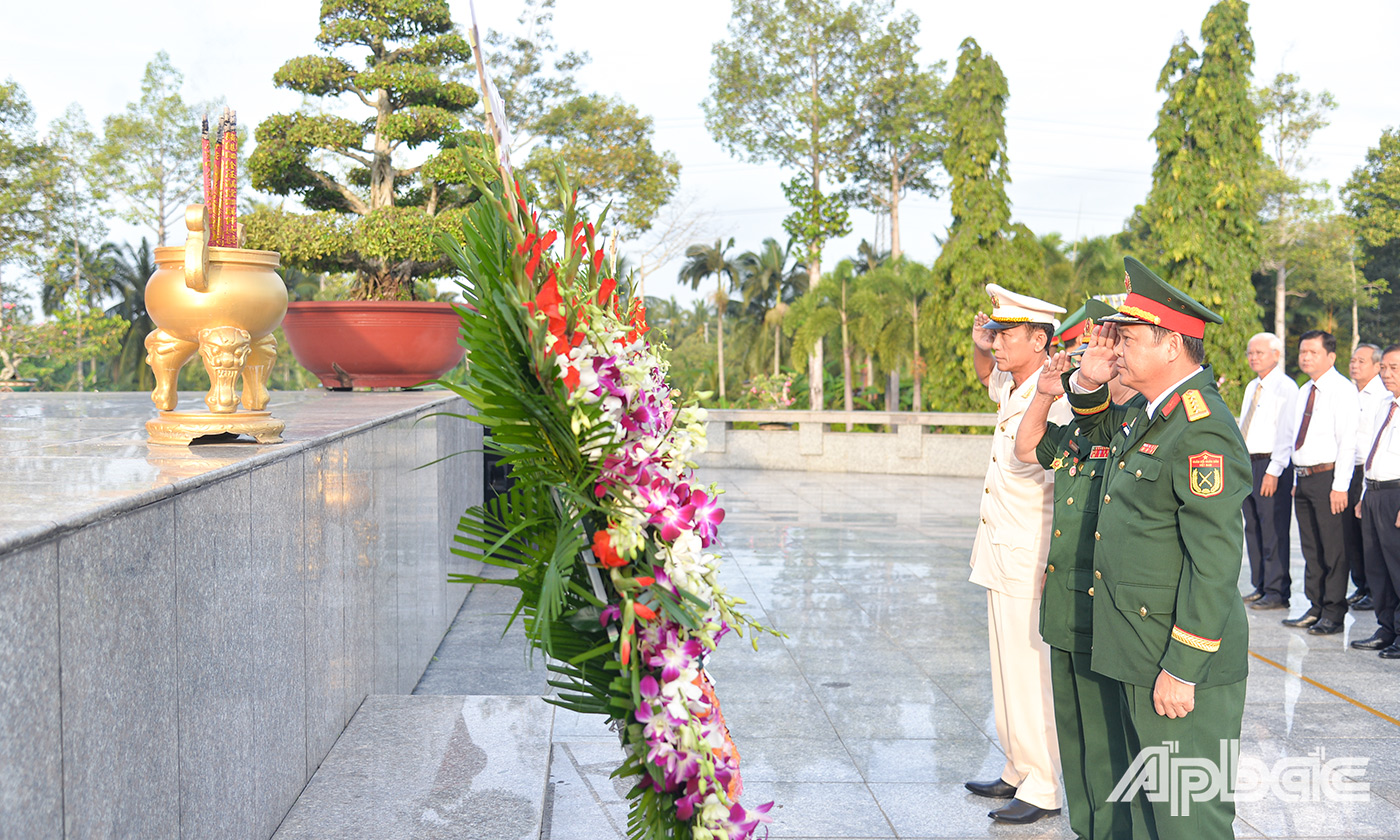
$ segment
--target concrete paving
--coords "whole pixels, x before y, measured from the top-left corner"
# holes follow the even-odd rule
[[[966,581],[981,480],[710,469],[700,476],[725,488],[724,581],[757,619],[787,633],[787,639],[763,638],[756,653],[742,640],[728,637],[710,663],[724,711],[741,753],[746,803],[774,802],[774,838],[1072,838],[1064,816],[1021,827],[994,825],[986,816],[990,801],[967,794],[962,781],[995,777],[1004,763],[992,721],[984,591]],[[1315,793],[1239,802],[1236,835],[1242,838],[1400,837],[1400,664],[1346,648],[1347,642],[1370,635],[1376,625],[1371,613],[1352,613],[1341,635],[1320,637],[1279,626],[1283,613],[1249,611],[1252,652],[1240,759],[1271,769],[1287,757],[1303,769],[1339,759],[1366,762],[1355,782],[1368,786],[1357,801],[1333,801]],[[595,721],[557,711],[543,837],[558,840],[625,837],[625,788],[607,777],[621,757],[615,736]],[[518,630],[500,634],[511,593],[480,586],[471,595],[417,691],[446,694],[538,694],[544,690],[542,662],[528,668]],[[1302,563],[1294,536],[1294,614],[1303,611]]]

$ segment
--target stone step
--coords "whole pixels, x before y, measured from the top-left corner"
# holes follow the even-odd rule
[[[274,840],[331,840],[369,838],[381,840],[539,840],[549,768],[554,709],[539,697],[486,695],[473,696],[373,695],[367,697],[274,835]]]

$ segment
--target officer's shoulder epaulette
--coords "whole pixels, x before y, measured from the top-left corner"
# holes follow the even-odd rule
[[[1187,419],[1192,422],[1209,416],[1211,413],[1201,392],[1197,389],[1191,389],[1182,393],[1182,401],[1185,408]]]

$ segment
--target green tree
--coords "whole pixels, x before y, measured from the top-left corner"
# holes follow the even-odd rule
[[[847,178],[863,128],[857,107],[865,91],[869,36],[877,22],[889,16],[890,0],[856,0],[846,8],[834,0],[735,0],[727,40],[714,45],[711,90],[704,104],[707,129],[729,151],[756,162],[774,161],[798,174],[782,187],[793,212],[784,222],[785,230],[805,249],[810,289],[820,283],[822,250],[826,242],[849,232],[847,196],[831,187]],[[814,410],[822,406],[822,342],[816,342],[809,359],[810,397]]]
[[[1153,135],[1157,150],[1152,187],[1139,216],[1153,251],[1143,261],[1202,304],[1225,315],[1225,323],[1206,332],[1207,355],[1224,382],[1226,400],[1237,399],[1244,382],[1252,377],[1239,350],[1261,326],[1251,278],[1261,261],[1261,147],[1259,114],[1250,80],[1255,47],[1248,27],[1247,4],[1240,0],[1221,0],[1209,10],[1200,28],[1205,50],[1199,55],[1184,36],[1174,45],[1156,86],[1165,97]]]
[[[1268,87],[1261,88],[1255,93],[1265,135],[1266,164],[1261,174],[1264,191],[1262,240],[1263,268],[1274,273],[1274,333],[1286,340],[1287,278],[1294,253],[1308,225],[1328,215],[1330,202],[1325,198],[1326,182],[1308,182],[1302,177],[1310,162],[1305,152],[1313,134],[1329,124],[1327,113],[1336,108],[1336,102],[1327,90],[1316,95],[1298,86],[1299,79],[1295,74],[1279,73]]]
[[[891,254],[895,259],[902,255],[900,201],[910,191],[936,198],[941,188],[934,176],[943,152],[942,102],[944,62],[920,66],[916,41],[920,20],[910,12],[888,22],[866,51],[868,65],[861,74],[866,78],[866,92],[859,105],[864,130],[855,149],[853,168],[853,201],[872,212],[889,217]]]
[[[470,59],[470,47],[454,26],[446,0],[324,0],[317,42],[323,53],[293,58],[274,74],[275,85],[313,98],[347,102],[369,110],[364,120],[307,111],[269,116],[256,129],[257,146],[249,161],[253,187],[272,194],[298,197],[312,214],[259,210],[245,217],[248,246],[282,252],[284,262],[314,271],[352,271],[359,278],[358,298],[407,299],[415,296],[415,278],[441,275],[449,270],[432,241],[435,230],[458,228],[464,207],[473,200],[462,118],[479,99],[471,86],[449,79],[454,67]],[[420,163],[408,167],[402,157],[421,146],[436,149]],[[337,52],[352,53],[359,66]]]
[[[686,261],[679,272],[678,279],[696,290],[703,281],[712,276],[716,278],[717,286],[713,299],[717,315],[717,373],[718,395],[721,401],[726,399],[725,357],[724,350],[724,317],[729,301],[729,295],[740,283],[740,266],[727,252],[735,246],[732,236],[726,244],[717,238],[713,245],[694,244],[686,249]]]
[[[1310,296],[1326,307],[1328,317],[1333,323],[1327,328],[1334,333],[1343,333],[1336,325],[1335,312],[1338,308],[1350,312],[1350,347],[1353,351],[1361,339],[1360,324],[1360,310],[1377,308],[1380,294],[1388,291],[1388,282],[1382,278],[1371,280],[1357,270],[1357,251],[1356,218],[1336,214],[1308,220],[1295,242],[1291,255],[1295,281],[1293,293],[1305,297]]]
[[[102,143],[94,160],[112,194],[124,208],[122,219],[153,231],[157,246],[165,245],[172,226],[182,218],[186,205],[200,199],[202,178],[199,130],[203,107],[185,102],[180,94],[184,76],[173,66],[167,53],[161,51],[147,64],[141,84],[141,97],[128,105],[122,113],[105,118]],[[177,226],[176,237],[184,235]]]
[[[1009,94],[1005,77],[993,57],[984,53],[974,39],[963,40],[956,71],[945,92],[947,143],[942,160],[951,180],[952,222],[947,240],[932,269],[941,302],[936,314],[934,342],[947,355],[944,363],[930,366],[926,377],[932,391],[931,405],[940,410],[966,410],[984,406],[973,365],[970,335],[972,314],[986,307],[985,285],[990,282],[1007,282],[1027,294],[1043,294],[1044,252],[1033,233],[1024,224],[1013,224],[1004,185],[1009,182],[1004,110]]]
[[[781,325],[793,301],[806,291],[808,279],[805,266],[792,259],[792,242],[781,246],[775,238],[765,238],[761,250],[745,252],[737,260],[740,271],[743,298],[750,317],[764,326],[772,328],[772,376],[779,376],[781,364]]]
[[[670,152],[658,152],[653,145],[653,120],[618,98],[584,93],[577,84],[576,74],[591,60],[586,52],[560,52],[552,33],[554,0],[527,0],[517,21],[519,30],[512,36],[492,29],[486,34],[488,68],[502,97],[514,153],[528,152],[523,169],[537,183],[552,182],[556,166],[561,165],[583,200],[598,205],[612,205],[609,219],[618,225],[623,237],[632,238],[649,230],[661,207],[673,198],[679,179],[680,164]],[[544,207],[557,210],[549,195],[542,195]]]
[[[548,112],[534,125],[541,142],[531,150],[524,168],[531,178],[540,183],[561,165],[571,184],[576,184],[580,197],[599,205],[611,205],[609,219],[617,224],[628,239],[649,230],[660,208],[672,198],[679,181],[680,165],[671,152],[658,152],[652,145],[653,121],[619,99],[590,95],[573,98]]]
[[[1355,169],[1342,191],[1343,205],[1353,218],[1360,247],[1357,261],[1367,282],[1395,281],[1400,275],[1400,130],[1391,127],[1383,132],[1377,145],[1368,150],[1364,163]],[[1369,336],[1394,341],[1400,339],[1396,324],[1400,322],[1400,299],[1393,287],[1379,296],[1377,313],[1370,321]]]
[[[38,272],[46,250],[54,237],[56,220],[52,211],[60,196],[58,163],[53,148],[39,138],[35,129],[33,109],[21,86],[11,79],[0,84],[0,274],[9,267]],[[12,307],[4,315],[15,319],[20,306],[21,290],[18,284],[6,284],[0,276],[0,303]]]

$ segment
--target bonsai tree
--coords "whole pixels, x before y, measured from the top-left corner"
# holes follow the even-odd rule
[[[276,85],[312,97],[369,109],[365,119],[356,120],[330,112],[278,114],[265,119],[255,130],[256,148],[248,162],[253,188],[273,194],[298,197],[311,214],[263,206],[243,217],[247,247],[279,251],[287,265],[314,272],[351,272],[357,277],[353,299],[415,299],[415,280],[449,273],[449,265],[432,242],[437,230],[460,230],[464,209],[476,198],[462,147],[471,141],[461,119],[479,100],[471,86],[452,80],[471,54],[469,44],[455,29],[446,0],[322,0],[318,43],[323,53],[293,58],[273,74]],[[426,145],[431,152],[413,166],[404,161],[410,151]]]

